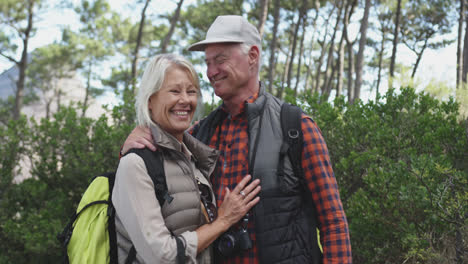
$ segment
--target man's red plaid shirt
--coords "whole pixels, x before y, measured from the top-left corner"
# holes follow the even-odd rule
[[[317,125],[310,117],[303,115],[301,125],[304,138],[304,145],[302,161],[303,170],[316,207],[319,223],[321,245],[323,249],[323,263],[352,263],[351,250],[346,216],[343,210],[335,177],[332,168],[326,144]],[[244,104],[242,104],[240,113],[235,116],[228,116],[217,129],[212,137],[209,145],[214,149],[219,144],[220,157],[218,161],[218,171],[212,179],[213,189],[217,197],[218,206],[222,203],[225,193],[224,188],[234,189],[236,185],[249,172],[248,159],[248,128]],[[256,247],[255,224],[254,218],[250,216],[248,230],[253,243],[253,248],[234,257],[224,259],[221,263],[241,263],[245,264],[252,263],[258,263],[258,248]],[[258,95],[248,98],[247,103],[254,103]]]

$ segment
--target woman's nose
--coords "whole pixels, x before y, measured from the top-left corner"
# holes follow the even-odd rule
[[[184,91],[180,93],[179,96],[179,101],[183,102],[187,102],[189,97],[188,93],[185,91]]]

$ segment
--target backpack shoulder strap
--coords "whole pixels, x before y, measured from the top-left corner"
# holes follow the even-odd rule
[[[291,163],[294,174],[301,180],[304,179],[301,161],[302,159],[302,155],[303,135],[301,127],[301,122],[302,110],[298,107],[284,102],[281,107],[280,118],[282,130],[283,138],[282,144],[280,149],[278,166],[277,167],[277,174],[280,181],[284,174],[284,160],[287,154],[288,155]],[[281,185],[280,188],[286,188],[286,185]]]
[[[318,234],[318,222],[316,208],[309,189],[307,188],[307,184],[302,166],[303,138],[301,123],[302,123],[302,110],[300,107],[284,103],[281,108],[281,122],[283,134],[283,141],[280,153],[280,163],[282,167],[283,165],[282,157],[287,153],[289,157],[294,173],[302,183],[301,185],[304,191],[303,196],[307,204],[310,205],[309,209],[307,213],[312,226],[316,227],[312,231],[315,236],[317,236],[317,240],[313,240],[313,244],[312,249],[314,253],[313,256],[320,258],[322,255],[321,247]],[[285,172],[281,172],[280,175]]]
[[[173,197],[168,194],[168,190],[166,180],[164,169],[163,155],[161,150],[153,152],[147,148],[142,149],[132,149],[127,152],[126,155],[129,153],[134,153],[140,156],[144,161],[149,175],[153,182],[155,189],[155,194],[160,205],[162,207],[165,201],[169,203],[173,201]]]
[[[163,206],[164,202],[171,203],[173,199],[173,197],[169,195],[168,190],[165,173],[164,170],[163,153],[160,149],[154,152],[147,148],[143,149],[132,149],[127,152],[126,155],[129,153],[134,153],[140,156],[144,161],[149,175],[153,182],[157,199],[161,207]],[[174,238],[176,239],[177,249],[177,263],[181,264],[185,263],[185,248],[183,243],[181,239],[177,236],[170,230],[169,230]],[[133,245],[128,256],[125,263],[132,263],[136,256],[136,251]]]
[[[302,159],[302,155],[303,135],[301,127],[302,110],[297,106],[292,105],[287,103],[283,103],[281,107],[281,111],[280,115],[283,134],[283,144],[281,148],[281,155],[283,155],[287,152],[293,167],[294,174],[299,177],[303,177],[303,173],[301,161]]]

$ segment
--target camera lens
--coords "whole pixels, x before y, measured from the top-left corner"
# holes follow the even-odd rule
[[[226,233],[220,237],[218,241],[218,249],[221,254],[225,256],[227,256],[231,255],[234,251],[236,247],[236,240],[234,236]]]

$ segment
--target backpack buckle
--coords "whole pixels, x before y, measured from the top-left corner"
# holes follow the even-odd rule
[[[293,139],[295,139],[299,137],[299,131],[296,129],[292,129],[288,130],[288,136]]]

